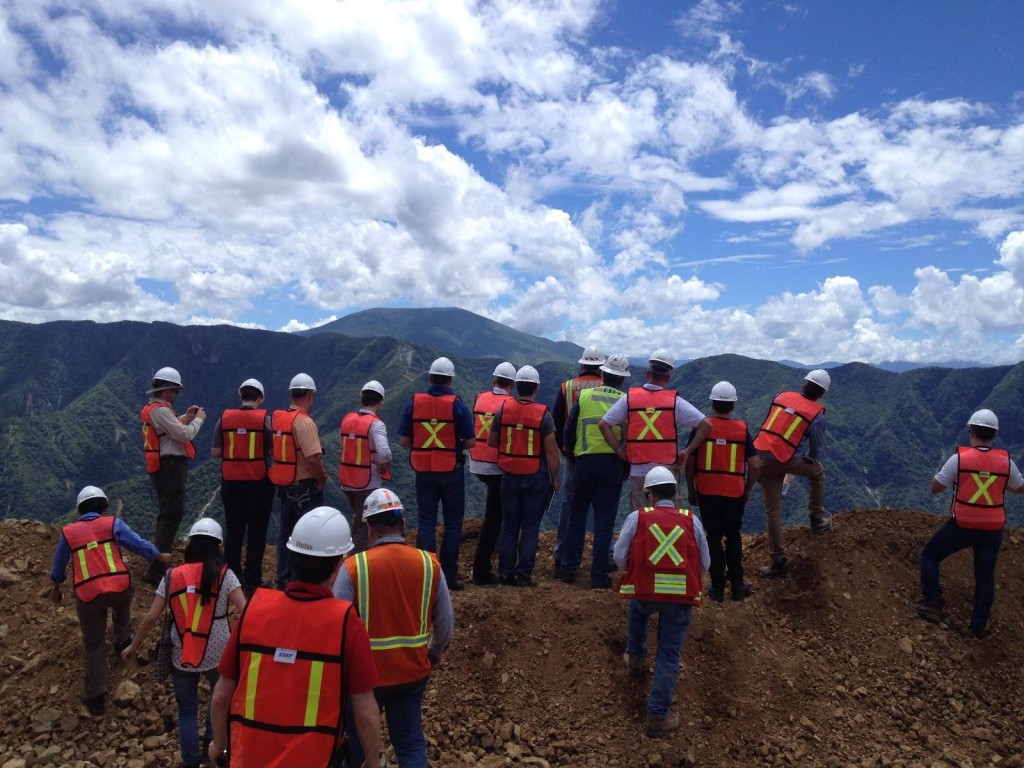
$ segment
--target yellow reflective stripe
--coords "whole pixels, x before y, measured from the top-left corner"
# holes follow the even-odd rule
[[[766,422],[763,428],[766,431],[770,431],[778,415],[784,410],[781,406],[775,405],[774,406],[769,418]]]
[[[250,431],[249,436],[249,442],[248,459],[255,459],[256,435],[255,431]]]
[[[667,555],[673,562],[677,566],[681,564],[683,559],[674,546],[675,542],[682,536],[683,532],[681,528],[676,525],[669,534],[665,534],[657,524],[651,526],[650,530],[655,539],[660,543],[656,549],[649,557],[650,562],[656,566]]]
[[[438,433],[445,425],[445,421],[433,427],[428,422],[422,422],[422,426],[426,429],[429,434],[428,438],[421,447],[424,449],[428,448],[435,444],[438,448],[443,449],[446,447],[440,440],[438,437]]]
[[[654,439],[661,440],[664,438],[655,426],[655,423],[663,412],[659,410],[654,412],[652,415],[644,411],[637,411],[645,424],[644,428],[635,439],[640,440],[644,439],[648,432],[653,433]]]
[[[363,442],[360,438],[356,438],[356,465],[362,466],[362,450]]]
[[[622,584],[619,590],[620,594],[635,594],[635,585],[631,584]]]
[[[227,454],[229,458],[234,458],[235,454],[234,446],[236,433],[233,429],[228,432],[228,449]]]
[[[972,472],[971,476],[978,486],[978,489],[972,497],[968,500],[967,504],[973,504],[983,495],[988,506],[994,506],[995,502],[989,494],[988,489],[997,479],[999,475],[988,475],[988,479],[983,481],[983,475],[989,473],[982,473]]]
[[[794,414],[795,418],[793,422],[787,430],[783,434],[783,438],[788,441],[790,437],[797,428],[803,421],[803,418],[798,415]]]
[[[709,440],[705,444],[706,448],[705,465],[705,471],[710,471],[712,468],[713,442]]]
[[[319,706],[323,674],[324,661],[312,661],[310,664],[310,676],[304,721],[305,727],[312,727],[316,725]]]
[[[198,596],[197,599],[196,609],[192,617],[191,630],[192,633],[197,633],[199,629],[200,621],[205,607],[198,603]]]
[[[494,413],[479,413],[481,414],[476,414],[479,420],[479,428],[476,434],[477,439],[486,439],[487,435],[493,423]]]
[[[421,604],[420,627],[421,634],[428,634],[428,622],[430,614],[430,597],[433,589],[434,571],[429,555],[424,550],[419,550],[424,567],[423,588],[421,596]]]
[[[245,717],[250,720],[254,719],[254,712],[257,692],[258,676],[261,658],[263,654],[256,652],[252,652],[246,674]]]
[[[729,473],[736,473],[737,444],[733,442],[730,446],[730,450]]]
[[[81,577],[83,581],[89,579],[89,571],[86,562],[85,549],[79,549],[78,552],[79,569],[81,573]]]
[[[528,428],[527,455],[528,456],[535,456],[534,439],[534,430]]]
[[[286,462],[287,458],[287,448],[288,434],[281,434],[280,445],[281,453],[279,461],[282,462]]]
[[[513,429],[511,427],[506,427],[506,440],[505,453],[511,455]]]
[[[110,573],[115,573],[117,570],[114,560],[112,548],[110,542],[104,542],[104,550]]]
[[[429,633],[424,634],[405,636],[395,636],[380,638],[371,638],[370,644],[372,650],[384,650],[400,648],[413,648],[422,647],[428,644],[429,638]]]
[[[687,578],[685,574],[656,574],[654,576],[654,592],[658,594],[686,595]]]
[[[370,618],[369,611],[370,599],[368,571],[365,551],[356,555],[355,560],[356,580],[358,588],[358,609],[360,616],[363,620],[368,633],[370,626]]]

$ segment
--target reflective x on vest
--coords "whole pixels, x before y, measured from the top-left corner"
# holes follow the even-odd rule
[[[997,481],[998,477],[987,472],[972,472],[971,476],[978,486],[977,490],[967,503],[972,504],[976,503],[980,497],[984,496],[986,503],[991,506],[996,503],[989,494],[988,489]]]
[[[649,433],[656,439],[660,440],[664,438],[655,426],[655,423],[663,412],[654,408],[649,408],[639,412],[640,418],[644,421],[645,425],[639,434],[636,440],[642,440],[646,438]]]
[[[489,432],[493,423],[494,413],[490,412],[486,412],[484,413],[477,413],[475,414],[477,422],[476,437],[479,440],[486,440]]]
[[[435,447],[443,449],[447,447],[440,439],[438,435],[441,429],[445,426],[446,422],[439,423],[437,419],[431,419],[430,422],[423,422],[422,425],[429,434],[427,438],[420,447],[426,449],[426,448]]]
[[[683,529],[677,526],[666,534],[657,524],[653,524],[650,529],[651,533],[658,542],[658,546],[655,550],[649,557],[650,562],[655,566],[667,555],[675,565],[680,565],[683,561],[683,557],[674,546],[676,541],[683,535]]]

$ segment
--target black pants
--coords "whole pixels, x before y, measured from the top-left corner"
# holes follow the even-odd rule
[[[718,591],[723,591],[727,579],[735,588],[743,584],[741,527],[744,510],[742,498],[734,498],[704,495],[699,498],[700,516],[708,539],[710,559],[710,571],[712,588]]]
[[[226,524],[224,546],[225,560],[228,566],[241,580],[244,587],[249,588],[260,586],[262,579],[262,567],[266,544],[268,527],[273,508],[275,488],[267,478],[257,481],[222,481],[221,492]],[[243,572],[241,561],[241,553],[243,541],[247,543],[245,567]]]
[[[280,499],[280,522],[277,546],[277,575],[276,582],[279,590],[283,590],[292,579],[291,551],[287,547],[287,543],[298,519],[307,512],[323,504],[324,492],[313,479],[304,479],[290,486],[277,488],[277,494]]]
[[[486,581],[492,575],[492,559],[497,543],[502,521],[502,510],[500,494],[502,474],[495,475],[475,475],[486,485],[486,494],[485,511],[473,565],[473,579]]]
[[[159,470],[149,476],[158,501],[158,510],[153,540],[154,545],[161,553],[172,551],[185,510],[185,499],[188,471],[187,458],[177,456],[161,456]],[[166,566],[154,559],[146,570],[151,580],[159,580],[166,570]]]

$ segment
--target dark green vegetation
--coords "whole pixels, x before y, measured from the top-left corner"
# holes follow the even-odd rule
[[[71,513],[78,488],[90,483],[102,486],[127,520],[144,535],[151,534],[155,504],[143,466],[138,415],[153,371],[166,364],[180,369],[187,387],[178,400],[179,411],[193,403],[206,407],[210,419],[198,437],[199,458],[191,468],[187,523],[203,514],[220,515],[218,465],[208,459],[213,422],[224,408],[234,406],[239,382],[254,375],[266,386],[269,408],[285,406],[291,375],[302,370],[314,376],[320,390],[312,414],[320,425],[329,473],[336,477],[339,419],[357,404],[359,386],[375,377],[389,390],[382,414],[393,440],[395,488],[410,508],[415,508],[411,471],[396,436],[399,415],[413,392],[425,386],[425,371],[439,350],[395,339],[396,329],[380,328],[389,337],[354,338],[333,333],[302,336],[229,327],[182,327],[169,324],[61,322],[40,325],[0,322],[0,517],[60,520]],[[966,436],[964,424],[975,407],[995,409],[1003,426],[999,441],[1019,463],[1024,445],[1024,365],[955,370],[928,368],[897,374],[854,362],[832,370],[833,387],[826,399],[829,433],[827,505],[834,512],[856,507],[892,506],[941,512],[948,504],[948,494],[935,498],[927,490],[931,475]],[[777,390],[799,387],[802,373],[780,364],[726,355],[692,361],[679,369],[672,384],[703,410],[712,384],[723,378],[734,382],[741,397],[738,413],[757,426]],[[442,350],[457,366],[456,390],[468,401],[489,383],[495,360],[460,356],[451,347]],[[575,373],[575,363],[543,362],[538,365],[542,380],[540,398],[552,403],[559,381]],[[785,503],[791,522],[804,522],[805,489],[798,480]],[[481,483],[467,477],[467,512],[474,517],[482,510]],[[763,526],[760,496],[756,490],[746,517],[751,530]],[[347,508],[334,479],[328,486],[328,503]],[[1009,507],[1018,525],[1024,520],[1019,497],[1011,497]],[[467,312],[464,338],[482,335]],[[508,354],[516,365],[539,360]],[[634,367],[633,383],[642,382],[642,371]]]

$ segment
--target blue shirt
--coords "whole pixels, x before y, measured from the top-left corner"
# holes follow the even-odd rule
[[[125,523],[119,518],[115,518],[113,529],[115,541],[118,546],[123,548],[150,561],[158,555],[159,551],[153,544],[139,536]],[[50,574],[51,581],[55,583],[63,583],[66,579],[66,570],[71,554],[71,549],[62,531],[58,541]],[[96,512],[90,512],[80,516],[79,521],[87,521],[95,519],[101,515]]]
[[[463,460],[463,442],[467,439],[473,439],[475,435],[474,422],[472,411],[458,396],[454,403],[454,423],[456,435],[456,452],[461,464]],[[411,438],[413,434],[412,423],[412,412],[413,406],[411,402],[403,412],[398,430],[399,436]],[[428,395],[436,396],[456,394],[451,387],[442,385],[431,385],[427,391]]]

